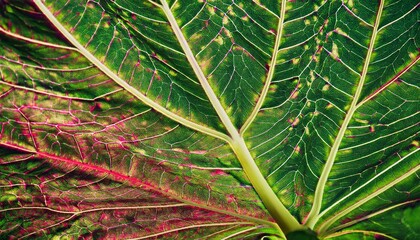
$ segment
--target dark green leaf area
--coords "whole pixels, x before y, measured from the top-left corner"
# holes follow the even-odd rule
[[[351,232],[352,230],[363,229],[368,229],[373,232],[382,233],[375,236],[375,239],[390,239],[409,240],[420,239],[420,221],[418,221],[420,214],[420,208],[418,201],[402,208],[397,208],[383,214],[378,215],[361,222],[345,230],[346,231]]]
[[[33,153],[29,153],[24,151],[20,151],[15,149],[5,147],[1,147],[3,148],[0,148],[0,164],[5,164],[9,162],[17,161],[20,159],[24,159],[29,158],[34,155]],[[36,163],[31,163],[34,164]],[[1,121],[1,117],[0,119]]]
[[[280,99],[294,95],[306,95],[309,100],[314,101],[326,100],[341,109],[345,108],[354,93],[356,83],[358,82],[363,65],[371,29],[367,24],[360,23],[337,1],[326,1],[321,5],[314,4],[313,1],[308,1],[306,7],[316,10],[304,16],[295,16],[296,12],[303,10],[299,7],[294,11],[287,11],[286,15],[292,17],[284,25],[285,34],[279,51],[280,57],[277,62],[276,71],[271,92],[273,99],[278,99],[278,103],[264,103],[267,107],[280,104],[287,99]],[[284,94],[277,94],[276,90],[281,92],[284,88],[289,90]],[[291,84],[297,79],[300,85]],[[295,87],[290,91],[290,85]],[[309,86],[309,91],[304,87]],[[357,28],[351,27],[357,25]]]
[[[337,240],[391,240],[391,239],[382,235],[376,234],[373,232],[344,232],[338,236],[336,236],[328,238],[326,239]]]
[[[365,86],[363,87],[362,98],[363,98],[373,93],[379,88],[388,82],[393,81],[418,61],[419,56],[420,26],[418,22],[420,15],[418,0],[405,0],[403,1],[385,1],[384,9],[381,18],[374,50],[369,68]]]
[[[286,235],[286,239],[289,240],[318,240],[317,234],[313,231],[309,229],[305,229],[307,230],[302,230],[291,232],[287,234]]]
[[[29,88],[58,96],[75,97],[90,100],[119,89],[118,85],[110,81],[108,77],[96,68],[84,57],[77,51],[67,43],[63,41],[58,41],[57,32],[52,31],[51,27],[46,28],[48,22],[38,12],[29,12],[22,6],[8,5],[6,9],[13,8],[0,21],[1,27],[5,29],[9,34],[4,35],[0,35],[0,63],[3,67],[1,72],[2,80],[14,86]],[[34,17],[29,21],[23,16],[25,15]],[[18,1],[13,1],[14,4],[28,5],[22,4]],[[39,42],[33,42],[24,38],[27,38]],[[42,31],[43,27],[50,31]],[[14,33],[17,37],[9,35]],[[20,27],[14,28],[15,24]],[[19,25],[20,21],[25,22]]]
[[[339,96],[320,76],[315,76],[311,87],[301,81],[304,79],[296,79],[276,85],[271,88],[278,94],[270,96],[268,100],[270,105],[264,107],[255,120],[255,125],[251,126],[246,134],[249,145],[262,172],[267,175],[269,181],[284,203],[296,211],[302,218],[306,215],[312,201],[311,197],[316,186],[317,178],[322,170],[322,160],[328,157],[329,149],[334,140],[330,135],[338,133],[337,127],[341,124],[344,114],[336,104],[344,105],[348,99]],[[311,79],[312,74],[308,73],[307,80]],[[319,101],[316,96],[323,96]],[[280,100],[281,96],[289,96],[284,98]]]
[[[21,36],[37,40],[50,42],[50,43],[67,45],[68,42],[54,29],[50,23],[36,8],[29,0],[2,0],[0,3],[0,27],[13,33],[16,33]],[[4,36],[0,34],[1,44]]]
[[[74,97],[88,100],[92,100],[100,96],[119,90],[119,86],[111,82],[108,77],[90,64],[85,58],[75,51],[53,47],[44,46],[36,44],[25,43],[19,40],[11,39],[6,36],[1,42],[0,53],[3,57],[0,61],[5,67],[2,71],[3,81],[13,85],[18,85],[21,87],[27,87],[57,96]]]
[[[143,1],[137,4],[133,4],[126,1],[111,2],[107,1],[83,3],[62,1],[55,1],[48,3],[52,11],[57,14],[57,18],[62,21],[64,26],[89,52],[122,80],[128,83],[140,92],[157,103],[178,115],[186,116],[187,119],[224,131],[217,117],[197,79],[178,43],[169,24],[161,19],[165,16],[160,8],[156,8],[149,1]]]
[[[390,229],[392,224],[385,223],[389,220],[385,217],[394,212],[414,207],[414,206],[418,205],[418,200],[420,197],[420,190],[416,187],[419,180],[418,175],[413,174],[402,181],[393,187],[355,209],[354,209],[345,216],[333,223],[328,232],[330,233],[343,231],[344,232],[356,231],[367,232],[376,232],[384,234],[390,234],[393,230],[382,231],[378,226],[387,225]],[[363,201],[369,197],[368,191],[369,192],[381,191],[380,181],[376,181],[370,186],[364,188],[365,192],[353,194],[352,197],[357,202]],[[336,208],[347,209],[352,206],[346,205],[341,205],[340,207]],[[407,159],[407,161],[412,160],[414,166],[415,158]],[[397,223],[393,222],[394,226],[400,226],[400,222]],[[395,175],[398,175],[398,169],[394,169]],[[382,181],[389,181],[390,176]],[[339,214],[339,211],[333,211],[334,213]],[[420,155],[416,156],[418,160]]]

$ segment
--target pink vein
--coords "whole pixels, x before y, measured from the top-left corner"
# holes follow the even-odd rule
[[[20,146],[12,144],[6,143],[0,143],[0,145],[10,149],[22,151],[22,152],[35,153],[34,157],[39,157],[44,159],[48,159],[55,160],[59,162],[73,165],[78,167],[83,170],[93,172],[106,174],[110,176],[113,180],[126,182],[134,186],[139,186],[144,188],[148,190],[153,190],[163,194],[163,192],[157,189],[153,186],[144,182],[137,178],[128,176],[114,171],[105,169],[101,167],[66,158],[60,157],[47,153],[37,151],[37,152],[32,151]],[[59,165],[54,161],[49,161],[54,165]]]
[[[109,176],[109,178],[113,180],[127,183],[132,186],[136,187],[140,187],[145,190],[153,191],[161,194],[167,197],[172,200],[174,200],[190,205],[190,206],[232,216],[234,217],[251,221],[261,224],[265,224],[270,226],[273,224],[271,221],[244,215],[239,213],[230,212],[229,210],[220,209],[206,205],[190,201],[176,196],[170,195],[172,193],[158,189],[154,186],[148,183],[146,183],[135,177],[131,177],[111,170],[105,169],[101,167],[86,163],[74,160],[56,156],[48,153],[31,151],[23,147],[16,145],[8,143],[0,143],[0,146],[9,148],[14,150],[18,150],[23,152],[34,153],[34,157],[38,157],[44,159],[49,162],[56,166],[60,166],[63,162],[67,166],[72,165],[84,171],[92,173],[97,173],[94,175],[98,176],[102,174]]]

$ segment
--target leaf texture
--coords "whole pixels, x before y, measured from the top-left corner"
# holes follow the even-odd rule
[[[346,1],[136,1],[121,0],[79,1],[6,1],[0,1],[0,238],[50,239],[57,237],[96,239],[192,239],[232,239],[285,238],[281,225],[264,197],[238,151],[237,142],[242,141],[240,149],[248,153],[272,192],[298,222],[313,229],[321,239],[418,239],[419,159],[419,26],[419,3],[413,0],[377,1],[350,0]]]

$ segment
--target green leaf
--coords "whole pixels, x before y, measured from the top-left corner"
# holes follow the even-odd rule
[[[317,235],[316,233],[311,230],[305,229],[307,230],[302,230],[291,232],[286,235],[286,238],[290,240],[303,240],[301,239],[310,240],[318,240]]]
[[[169,239],[294,239],[296,234],[311,232],[311,237],[321,239],[418,239],[419,159],[419,83],[420,73],[419,2],[414,0],[366,1],[357,0],[307,1],[272,0],[268,1],[154,1],[102,0],[98,1],[0,0],[0,238],[24,238],[55,239],[61,238],[130,239],[162,238]]]

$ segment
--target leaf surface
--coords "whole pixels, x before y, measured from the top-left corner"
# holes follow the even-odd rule
[[[197,238],[231,239],[282,238],[290,229],[281,222],[296,221],[314,230],[321,239],[415,239],[418,235],[416,217],[418,211],[419,129],[419,3],[415,1],[185,1],[22,1],[0,1],[0,165],[0,237],[42,238],[67,237],[144,239],[163,237],[168,239]]]

